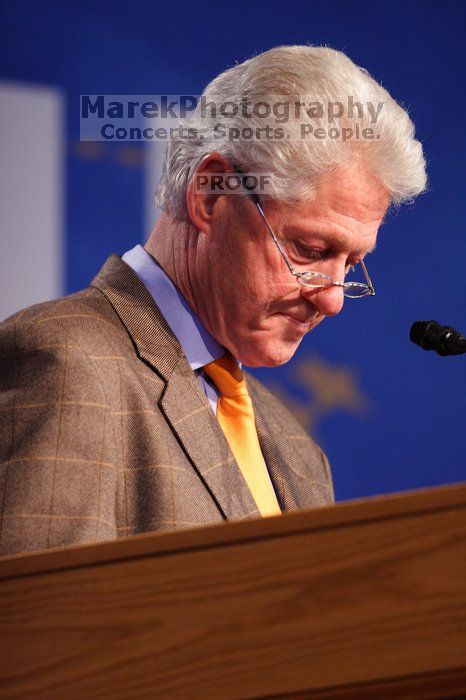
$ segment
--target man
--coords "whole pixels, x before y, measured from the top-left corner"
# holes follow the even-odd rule
[[[195,138],[175,134],[169,145],[157,200],[164,211],[146,245],[110,258],[86,291],[24,310],[2,324],[0,335],[1,481],[0,545],[2,554],[103,540],[144,532],[201,526],[226,520],[277,515],[281,512],[333,503],[331,475],[324,454],[277,399],[240,367],[277,366],[290,360],[304,336],[321,321],[342,311],[344,296],[370,296],[374,290],[363,258],[375,248],[378,229],[389,205],[411,199],[425,188],[424,160],[409,117],[376,82],[341,53],[325,48],[299,46],[275,48],[221,74],[204,91],[209,106],[201,105],[187,121]],[[248,193],[244,173],[268,173],[269,191]],[[244,186],[234,197],[216,184],[235,172]],[[214,109],[230,101],[230,109]]]

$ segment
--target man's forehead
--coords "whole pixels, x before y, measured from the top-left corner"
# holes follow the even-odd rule
[[[374,177],[357,170],[347,170],[328,174],[322,178],[312,201],[293,205],[287,203],[281,213],[284,230],[287,234],[303,237],[312,241],[313,237],[325,238],[329,245],[343,248],[348,246],[363,253],[370,252],[375,249],[377,232],[389,205],[390,199],[389,194]]]

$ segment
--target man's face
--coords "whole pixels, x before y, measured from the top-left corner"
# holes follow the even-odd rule
[[[276,366],[287,362],[294,354],[304,336],[326,317],[338,314],[343,306],[343,290],[337,286],[317,291],[301,286],[291,274],[271,237],[261,216],[250,198],[230,195],[219,198],[218,216],[210,234],[201,236],[196,264],[197,310],[204,324],[211,334],[237,358],[248,366]],[[354,166],[322,177],[313,201],[306,204],[290,204],[264,203],[264,212],[296,271],[315,271],[330,275],[334,280],[343,281],[350,265],[355,264],[375,247],[378,230],[389,203],[389,195],[376,179],[360,166]]]

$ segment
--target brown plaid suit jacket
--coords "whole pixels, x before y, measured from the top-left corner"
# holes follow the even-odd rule
[[[88,289],[64,298],[35,306],[18,313],[0,325],[0,554],[5,554],[106,540],[148,531],[163,531],[201,526],[232,519],[261,517],[256,505],[207,400],[176,339],[148,291],[122,259],[112,255]],[[334,502],[331,479],[326,457],[287,410],[252,376],[246,375],[254,406],[259,440],[282,510],[306,508]]]

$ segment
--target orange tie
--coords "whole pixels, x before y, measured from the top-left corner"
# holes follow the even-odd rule
[[[279,505],[267,471],[260,447],[255,425],[253,407],[242,372],[235,359],[229,354],[225,354],[219,359],[204,366],[204,371],[212,380],[220,393],[217,406],[217,418],[254,499],[262,516],[276,515],[281,513]]]

